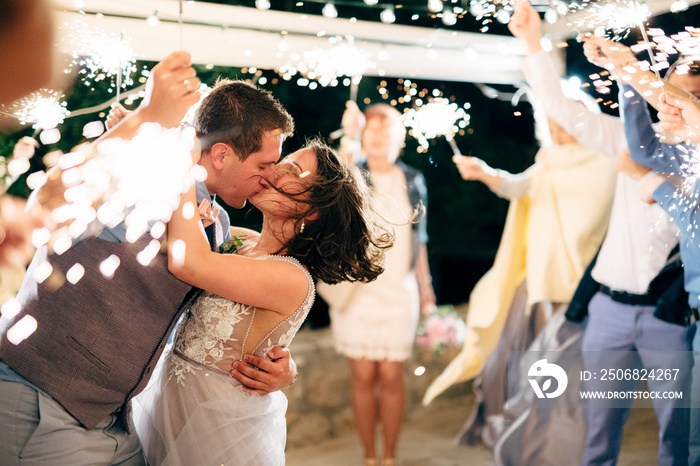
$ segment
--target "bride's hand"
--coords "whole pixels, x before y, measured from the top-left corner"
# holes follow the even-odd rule
[[[285,388],[292,384],[296,375],[296,365],[292,359],[289,350],[283,347],[276,347],[271,350],[267,354],[271,361],[248,354],[244,355],[243,363],[239,361],[235,362],[231,371],[231,376],[243,384],[243,390],[247,393],[254,393],[260,395],[265,395]]]

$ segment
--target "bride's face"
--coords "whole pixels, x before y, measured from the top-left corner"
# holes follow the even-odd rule
[[[302,202],[308,198],[308,190],[313,180],[317,170],[317,155],[313,149],[302,149],[285,157],[274,168],[274,177],[272,181],[277,189],[271,186],[266,180],[262,180],[263,189],[250,198],[250,202],[265,214],[272,214],[285,217],[291,217],[297,215],[306,205]]]

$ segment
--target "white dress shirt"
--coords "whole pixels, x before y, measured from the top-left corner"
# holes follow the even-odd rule
[[[609,226],[592,274],[594,279],[612,289],[638,294],[645,294],[649,284],[662,268],[670,251],[678,242],[678,229],[665,212],[657,204],[649,205],[639,200],[638,189],[639,182],[622,173],[618,174]],[[553,119],[567,132],[576,138],[580,143],[616,160],[627,147],[623,124],[620,119],[609,115],[590,112],[583,104],[567,98],[561,88],[560,79],[546,53],[540,51],[526,57],[523,63],[523,70],[528,84],[542,101],[547,116]]]

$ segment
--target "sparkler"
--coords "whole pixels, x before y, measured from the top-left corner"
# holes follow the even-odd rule
[[[455,103],[443,98],[436,98],[430,102],[421,105],[416,108],[409,109],[404,115],[404,122],[405,126],[411,129],[410,133],[417,139],[419,143],[424,149],[428,148],[428,139],[432,139],[440,136],[445,136],[452,149],[454,154],[457,155],[461,153],[453,138],[455,133],[469,124],[470,116],[466,111]]]
[[[184,43],[183,22],[183,0],[179,0],[179,5],[178,22],[179,26],[180,44],[180,50],[184,50]]]
[[[374,68],[376,64],[370,59],[370,55],[361,49],[355,46],[353,37],[349,36],[344,39],[338,35],[328,39],[332,46],[329,50],[317,47],[311,50],[304,52],[302,57],[297,55],[292,57],[297,63],[288,63],[279,68],[279,74],[287,80],[298,73],[307,81],[300,80],[300,84],[308,84],[308,80],[315,81],[322,86],[338,86],[339,78],[346,77],[350,79],[351,95],[356,100],[357,85],[367,70]]]
[[[598,35],[603,36],[606,29],[612,32],[611,40],[618,40],[626,38],[632,29],[645,23],[651,14],[649,7],[645,4],[640,5],[634,0],[609,0],[601,2],[595,2],[585,1],[580,4],[574,3],[568,9],[567,13],[580,13],[567,24],[576,27],[596,30]]]
[[[72,56],[72,62],[66,72],[69,72],[72,67],[76,66],[80,68],[79,72],[87,85],[109,78],[116,77],[117,96],[119,96],[120,88],[134,84],[130,74],[136,71],[134,51],[129,42],[123,39],[123,34],[118,35],[96,30],[91,30],[84,23],[75,25],[70,35],[75,46]]]
[[[61,124],[70,113],[66,107],[66,102],[62,100],[64,96],[60,93],[55,91],[45,89],[41,89],[17,101],[13,106],[12,115],[17,118],[22,125],[32,124],[36,130],[50,129],[54,128]]]
[[[57,166],[62,169],[61,180],[65,189],[65,202],[52,209],[51,218],[58,223],[69,223],[68,229],[59,230],[53,237],[54,245],[61,239],[62,249],[67,249],[73,240],[88,230],[115,226],[124,221],[127,240],[132,242],[152,230],[152,226],[169,220],[172,212],[178,206],[180,194],[196,180],[204,179],[201,166],[192,164],[190,152],[194,144],[194,130],[190,128],[183,130],[165,130],[156,124],[144,124],[132,140],[108,139],[96,145],[97,156],[80,151],[62,155]],[[143,257],[151,257],[150,252],[146,252]],[[153,173],[161,174],[154,178]],[[100,205],[96,210],[93,205]]]
[[[339,78],[346,77],[350,86],[350,100],[357,102],[358,85],[367,70],[375,68],[376,64],[371,59],[370,54],[356,47],[352,36],[348,36],[344,39],[338,35],[328,39],[333,46],[328,50],[317,47],[304,53],[302,57],[294,57],[296,64],[288,63],[279,68],[279,73],[286,81],[298,73],[303,77],[296,82],[301,85],[307,85],[313,89],[308,80],[312,80],[323,86],[337,86]],[[342,128],[331,133],[330,137],[335,140],[345,134]]]

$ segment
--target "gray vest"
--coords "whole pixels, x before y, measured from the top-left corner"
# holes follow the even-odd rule
[[[179,317],[182,303],[192,287],[178,280],[168,271],[166,254],[160,252],[147,267],[140,264],[136,257],[152,239],[147,235],[133,244],[110,242],[95,238],[84,239],[61,255],[50,255],[49,262],[62,276],[77,262],[85,268],[85,275],[74,285],[67,282],[58,287],[51,278],[38,285],[32,277],[34,269],[46,259],[46,249],[39,250],[29,268],[18,297],[22,305],[21,313],[10,321],[4,318],[0,320],[0,359],[22,376],[50,395],[87,428],[92,428],[110,413],[122,406],[122,422],[126,419],[130,399],[144,389],[169,336]],[[38,321],[38,329],[19,345],[11,344],[6,337],[7,330],[27,313]],[[100,263],[113,254],[119,257],[120,264],[110,279],[99,271]]]

